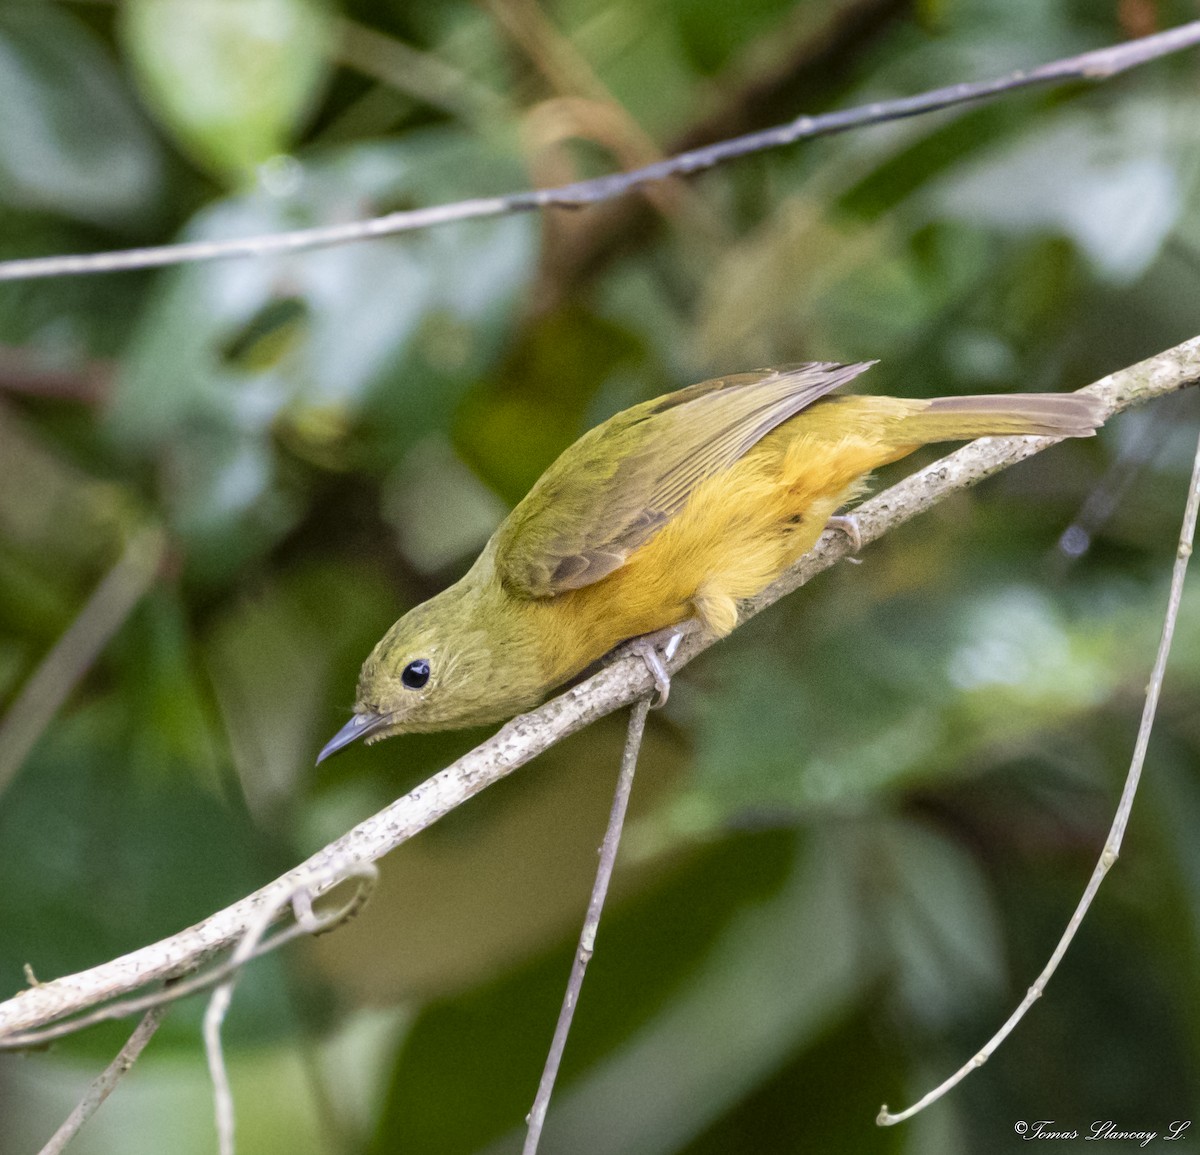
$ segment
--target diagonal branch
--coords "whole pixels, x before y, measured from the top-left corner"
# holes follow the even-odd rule
[[[600,859],[583,927],[564,995],[564,999],[532,1108],[527,1118],[527,1132],[522,1155],[536,1155],[543,1127],[588,964],[593,956],[600,920],[616,860],[651,698],[648,694],[635,704],[630,715],[626,741],[608,826],[600,851]]]
[[[165,536],[159,527],[151,525],[135,532],[117,562],[96,587],[73,622],[50,650],[0,719],[0,795],[6,790],[23,762],[74,687],[149,590],[161,566],[166,550]]]
[[[59,1155],[78,1133],[116,1087],[121,1078],[128,1072],[156,1031],[166,1011],[166,1007],[155,1007],[146,1013],[127,1041],[107,1068],[93,1081],[84,1097],[41,1150],[38,1155]]]
[[[200,241],[94,254],[18,259],[0,262],[0,281],[152,268],[238,256],[264,256],[381,237],[455,222],[555,207],[577,208],[608,201],[641,186],[673,176],[686,176],[750,154],[869,125],[912,117],[1034,86],[1067,81],[1102,81],[1144,63],[1200,44],[1200,21],[1193,21],[1164,32],[983,81],[959,83],[912,96],[814,116],[801,116],[786,124],[728,139],[629,171],[552,188],[469,200],[399,212],[363,221],[222,241]]]
[[[1082,895],[1049,959],[1017,1007],[979,1051],[953,1074],[907,1109],[892,1114],[884,1104],[875,1120],[879,1126],[891,1126],[911,1118],[942,1097],[992,1056],[1043,993],[1073,941],[1107,874],[1118,858],[1142,772],[1158,705],[1181,603],[1185,577],[1191,555],[1200,504],[1200,448],[1196,452],[1160,641],[1146,693],[1143,710],[1131,762],[1107,839]]]
[[[280,896],[294,892],[297,878],[321,874],[337,864],[374,861],[421,831],[483,789],[512,772],[566,736],[647,693],[653,683],[644,662],[635,656],[620,660],[542,706],[509,722],[487,741],[312,856],[309,860],[256,892],[178,934],[78,974],[42,983],[0,1004],[0,1045],[17,1032],[59,1020],[150,984],[176,977],[239,941],[264,908],[281,906]],[[936,462],[859,506],[855,511],[863,543],[873,541],[949,496],[1056,443],[1052,438],[983,438]],[[1104,401],[1108,416],[1200,382],[1200,336],[1087,386],[1086,391]],[[851,548],[844,533],[830,532],[778,582],[743,606],[743,622],[843,558]],[[694,634],[685,640],[671,666],[677,670],[712,643]]]

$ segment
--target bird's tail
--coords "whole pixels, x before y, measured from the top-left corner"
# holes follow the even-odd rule
[[[1062,394],[1021,394],[943,397],[929,401],[924,407],[908,414],[901,424],[902,435],[912,432],[914,441],[927,442],[964,440],[987,436],[1028,435],[1059,437],[1090,437],[1105,419],[1105,408],[1101,400],[1085,393]]]

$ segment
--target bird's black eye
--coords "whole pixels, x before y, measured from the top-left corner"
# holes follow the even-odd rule
[[[409,663],[402,672],[401,681],[406,688],[413,689],[421,689],[427,682],[430,675],[430,665],[427,659],[418,659]]]

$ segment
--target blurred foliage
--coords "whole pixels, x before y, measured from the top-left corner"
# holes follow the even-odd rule
[[[1033,92],[750,158],[649,196],[582,211],[474,222],[365,244],[142,274],[0,285],[0,712],[13,699],[142,526],[165,526],[170,544],[160,576],[93,664],[67,662],[66,704],[0,794],[0,988],[80,969],[179,929],[266,881],[474,744],[480,732],[404,738],[312,768],[315,751],[346,717],[359,661],[393,618],[461,573],[505,510],[580,431],[628,404],[719,372],[793,360],[880,358],[861,388],[910,395],[1071,388],[1195,335],[1200,272],[1200,95],[1195,54],[1163,61],[1102,85]],[[1102,842],[1130,750],[1163,608],[1198,405],[1189,395],[1117,419],[1092,442],[1067,444],[928,514],[773,609],[690,667],[649,730],[624,853],[543,1146],[580,1155],[1009,1151],[1019,1119],[1162,1128],[1200,1109],[1199,597],[1189,594],[1126,853],[1046,997],[988,1066],[913,1124],[882,1132],[872,1122],[880,1101],[907,1104],[976,1050],[1036,975],[1071,911]],[[281,231],[564,180],[796,116],[986,76],[1195,18],[1188,0],[660,0],[453,0],[127,0],[123,4],[4,0],[0,14],[0,257]],[[514,1152],[550,1036],[620,755],[620,719],[575,737],[390,857],[378,895],[354,925],[253,968],[238,990],[227,1030],[243,1150],[270,1152]],[[191,1007],[178,1011],[74,1150],[96,1153],[211,1150],[209,1091]],[[0,1151],[37,1150],[117,1043],[118,1029],[0,1062]]]
[[[286,149],[301,117],[321,97],[321,83],[330,61],[334,32],[331,15],[320,0],[129,0],[121,6],[123,44],[134,76],[144,92],[146,103],[179,142],[202,163],[235,177],[252,177],[255,169]]]

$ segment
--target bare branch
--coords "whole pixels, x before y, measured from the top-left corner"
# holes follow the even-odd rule
[[[297,938],[327,933],[356,915],[369,898],[377,880],[378,873],[372,862],[339,860],[309,873],[300,868],[279,881],[288,880],[288,887],[276,887],[273,904],[261,907],[273,922],[290,903],[297,921],[263,942],[260,933],[251,935],[254,925],[244,930],[241,946],[251,937],[251,944],[203,974],[170,983],[168,988],[137,997],[105,1004],[91,1013],[44,1028],[6,1034],[0,1038],[0,1049],[10,1050],[42,1046],[91,1026],[163,1006],[215,986],[235,976],[246,963],[273,951]],[[316,914],[312,908],[312,897],[315,892],[325,892],[353,878],[360,884],[348,902],[332,911]],[[32,972],[26,963],[27,977]]]
[[[399,39],[344,17],[339,23],[338,58],[342,64],[393,88],[417,100],[451,114],[467,123],[479,125],[491,118],[499,120],[510,112],[505,99],[474,78],[428,52],[421,51]]]
[[[377,868],[371,863],[353,863],[344,868],[334,868],[296,880],[291,893],[282,892],[276,896],[276,904],[262,906],[247,929],[229,961],[230,973],[212,993],[203,1021],[203,1033],[210,1076],[213,1084],[216,1127],[220,1155],[235,1155],[234,1132],[234,1106],[221,1041],[221,1030],[232,999],[233,989],[244,965],[259,954],[259,945],[270,926],[289,904],[295,912],[298,920],[296,925],[307,933],[320,933],[341,923],[360,907],[379,878]],[[312,893],[320,886],[344,882],[353,876],[361,885],[351,905],[324,920],[312,910]]]
[[[77,401],[87,405],[99,405],[108,398],[117,364],[104,360],[91,360],[66,368],[47,365],[34,349],[0,344],[0,392],[37,397]]]
[[[1200,44],[1200,21],[1194,21],[1151,36],[1070,57],[989,80],[954,84],[913,96],[815,116],[801,116],[788,123],[681,153],[634,170],[557,187],[398,212],[363,221],[230,240],[185,242],[171,245],[93,254],[20,259],[0,262],[0,281],[144,269],[239,256],[259,257],[381,237],[461,221],[543,209],[552,206],[575,208],[604,202],[666,177],[690,175],[739,157],[817,137],[936,111],[1033,86],[1073,80],[1102,81],[1141,64]]]
[[[160,567],[165,550],[165,536],[160,528],[153,526],[134,534],[114,567],[102,579],[78,615],[23,686],[0,723],[0,794],[6,789],[18,769],[72,689],[149,589]]]
[[[38,1155],[59,1155],[112,1092],[122,1077],[132,1066],[156,1031],[166,1010],[165,1006],[148,1010],[127,1041],[107,1068],[93,1081],[84,1097],[41,1150]]]
[[[723,94],[716,106],[703,113],[672,142],[676,151],[687,151],[730,136],[738,135],[765,123],[771,109],[801,103],[833,82],[847,79],[862,56],[892,24],[911,14],[911,0],[837,0],[823,5],[795,5],[779,25],[771,27],[740,50],[712,80],[712,90]]]
[[[1108,836],[1092,874],[1066,927],[1047,963],[1018,1006],[1000,1028],[974,1056],[956,1072],[906,1110],[892,1114],[884,1104],[875,1120],[879,1126],[889,1126],[909,1119],[942,1097],[972,1072],[984,1064],[1004,1041],[1044,991],[1080,927],[1107,873],[1117,860],[1142,772],[1147,748],[1155,717],[1180,606],[1188,562],[1191,555],[1200,501],[1200,447],[1198,443],[1160,642],[1149,683],[1132,759]]]
[[[1064,529],[1054,549],[1054,562],[1060,574],[1087,551],[1096,533],[1107,523],[1119,506],[1125,494],[1138,478],[1161,447],[1171,418],[1166,412],[1157,409],[1145,424],[1134,441],[1122,448],[1103,476],[1091,489],[1071,524]]]
[[[615,864],[651,699],[647,696],[639,700],[631,711],[626,742],[608,824],[600,853],[598,867],[585,919],[562,1005],[533,1106],[527,1119],[528,1128],[522,1155],[536,1155],[548,1107],[582,987],[586,968],[592,956],[606,895]]]
[[[569,734],[648,693],[652,678],[640,657],[619,660],[535,710],[512,720],[486,741],[274,882],[179,934],[80,973],[40,984],[0,1004],[0,1046],[17,1046],[18,1032],[57,1021],[155,983],[179,976],[239,941],[263,907],[279,908],[281,897],[295,892],[296,880],[346,863],[374,861],[424,829],[486,787],[512,772]],[[1051,438],[983,438],[938,461],[856,508],[855,514],[863,542],[869,543],[950,495],[1056,443]],[[1107,416],[1200,382],[1200,340],[1200,336],[1086,387],[1105,403]],[[743,605],[743,621],[837,562],[851,549],[845,533],[827,532],[814,549],[765,592]],[[693,635],[685,640],[670,667],[676,670],[712,643]],[[333,883],[309,887],[316,896]]]

